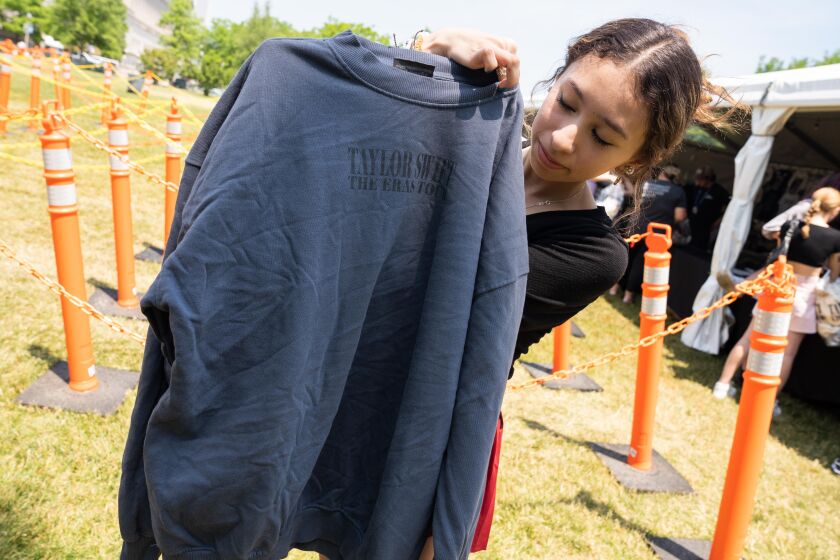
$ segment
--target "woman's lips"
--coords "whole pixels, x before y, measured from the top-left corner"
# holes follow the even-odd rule
[[[553,169],[562,170],[567,168],[556,162],[550,158],[543,148],[541,144],[537,141],[537,147],[538,157],[541,163],[546,167]]]

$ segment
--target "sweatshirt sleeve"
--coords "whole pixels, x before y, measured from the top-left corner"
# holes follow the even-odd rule
[[[144,445],[149,419],[169,385],[171,356],[165,357],[172,340],[165,340],[158,326],[162,318],[155,309],[148,305],[148,301],[144,298],[142,309],[149,317],[151,326],[148,330],[137,394],[122,460],[122,471],[118,499],[118,510],[120,530],[124,542],[121,555],[122,560],[152,560],[159,557],[160,551],[154,538],[144,465]],[[175,233],[181,229],[181,211],[190,193],[207,151],[215,135],[234,103],[247,76],[251,61],[250,57],[241,67],[210,114],[186,160],[179,188],[175,215],[166,250],[167,257],[176,248],[179,236]]]
[[[517,96],[517,101],[511,104],[511,132],[502,141],[501,155],[491,182],[474,299],[472,304],[449,436],[437,485],[432,525],[436,560],[464,560],[468,557],[481,506],[490,455],[524,303],[528,266],[527,231],[525,226],[523,173],[520,143],[521,97]]]

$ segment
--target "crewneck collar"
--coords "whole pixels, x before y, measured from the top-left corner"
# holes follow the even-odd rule
[[[355,77],[374,89],[410,102],[426,105],[453,107],[475,105],[497,98],[515,94],[519,88],[499,88],[495,72],[469,69],[448,58],[430,53],[387,46],[355,34],[350,29],[325,40],[345,68]],[[432,66],[435,73],[430,77],[393,67],[393,59],[401,59]]]

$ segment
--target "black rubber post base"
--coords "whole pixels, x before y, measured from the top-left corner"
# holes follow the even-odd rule
[[[582,373],[577,373],[566,379],[553,379],[544,383],[543,386],[549,389],[558,390],[571,390],[585,392],[600,392],[604,389],[588,376]],[[540,378],[548,376],[552,373],[552,364],[544,364],[531,362],[520,360],[520,362],[533,378]]]
[[[145,320],[145,316],[142,313],[139,306],[134,308],[128,308],[121,306],[117,303],[117,291],[111,288],[101,287],[96,287],[88,302],[98,310],[107,315],[130,318],[134,319]],[[137,293],[138,300],[143,294]]]
[[[641,471],[627,464],[626,460],[629,450],[629,445],[590,442],[589,445],[599,458],[622,485],[629,489],[644,492],[692,493],[693,489],[683,476],[678,473],[657,451],[653,450],[652,465],[650,471]]]
[[[135,255],[135,259],[143,261],[157,263],[162,263],[163,250],[155,246],[147,245],[145,249]]]
[[[100,366],[96,366],[96,375],[99,381],[99,386],[96,390],[84,393],[79,393],[69,388],[69,372],[67,363],[63,361],[56,363],[15,399],[23,405],[53,408],[85,413],[94,413],[106,416],[116,412],[129,390],[137,386],[139,373]]]

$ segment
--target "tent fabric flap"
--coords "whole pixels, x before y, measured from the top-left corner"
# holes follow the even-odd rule
[[[795,111],[794,107],[778,108],[754,108],[752,115],[752,134],[735,158],[735,176],[732,197],[722,219],[712,258],[710,275],[700,289],[693,304],[694,313],[709,306],[725,294],[716,279],[717,272],[730,270],[737,260],[749,232],[754,200],[759,191],[769,162],[775,134],[781,130],[788,119]],[[728,340],[728,326],[724,320],[723,310],[716,310],[706,319],[689,325],[682,334],[681,339],[684,344],[692,348],[712,354],[718,354],[720,347]]]

